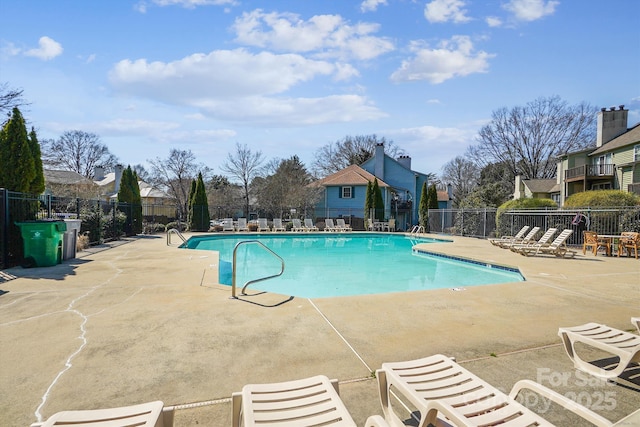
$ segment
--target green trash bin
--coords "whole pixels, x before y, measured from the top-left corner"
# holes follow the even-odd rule
[[[48,266],[52,266],[62,262],[63,240],[63,236],[67,228],[65,221],[31,221],[27,222],[15,222],[20,229],[23,240],[24,252],[24,266],[29,267],[34,266],[39,267]]]

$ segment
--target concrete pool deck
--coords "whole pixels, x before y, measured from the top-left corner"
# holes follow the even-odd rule
[[[229,287],[217,284],[217,256],[207,251],[181,250],[166,245],[165,235],[131,238],[104,249],[95,248],[57,266],[29,269],[16,268],[0,271],[0,341],[2,368],[0,387],[0,425],[25,426],[61,410],[115,407],[161,399],[168,406],[176,406],[174,426],[229,426],[231,419],[230,394],[248,383],[277,382],[320,374],[339,379],[341,396],[359,426],[370,415],[382,413],[372,372],[386,361],[410,360],[438,353],[455,356],[462,365],[491,384],[507,392],[518,379],[534,379],[566,395],[576,397],[609,420],[617,420],[640,407],[640,392],[631,388],[599,382],[576,372],[560,344],[557,329],[593,321],[631,331],[630,317],[640,315],[640,260],[579,254],[572,260],[547,256],[525,257],[493,246],[485,240],[453,236],[453,243],[429,243],[429,250],[518,267],[527,281],[467,288],[461,292],[448,289],[312,300],[265,293],[231,300]],[[558,425],[574,425],[576,421],[550,409],[544,416]],[[592,361],[602,356],[593,352]]]

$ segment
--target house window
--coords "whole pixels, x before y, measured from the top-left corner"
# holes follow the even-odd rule
[[[593,184],[591,188],[593,190],[600,190],[611,189],[611,183],[602,183],[600,184]]]
[[[353,196],[352,187],[350,186],[346,187],[342,187],[341,190],[341,197],[344,198],[352,198]]]
[[[640,161],[640,144],[634,146],[634,161]]]

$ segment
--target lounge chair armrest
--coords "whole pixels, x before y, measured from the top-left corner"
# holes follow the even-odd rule
[[[568,398],[540,384],[530,380],[519,380],[513,387],[509,395],[511,399],[516,399],[520,391],[527,389],[532,391],[546,398],[579,416],[597,426],[602,427],[610,427],[614,424],[598,414]]]
[[[366,420],[365,427],[389,427],[389,425],[383,417],[378,415],[373,415],[375,416],[371,416]]]
[[[473,427],[476,425],[465,417],[458,411],[448,403],[438,400],[432,400],[427,402],[425,412],[421,414],[421,418],[418,427],[424,427],[434,425],[439,425],[437,415],[441,414],[451,421],[455,426],[460,427],[462,426],[467,427]]]

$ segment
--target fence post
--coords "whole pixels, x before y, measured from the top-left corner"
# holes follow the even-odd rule
[[[52,218],[52,209],[51,202],[52,196],[50,195],[46,195],[45,201],[46,199],[47,213],[47,218]]]
[[[9,219],[9,211],[8,192],[5,188],[0,188],[0,224],[1,230],[0,237],[0,252],[1,256],[0,260],[2,269],[8,265],[8,244],[9,226],[10,228]]]
[[[487,236],[486,230],[487,228],[487,210],[485,206],[484,210],[483,227],[483,238],[486,238]]]

